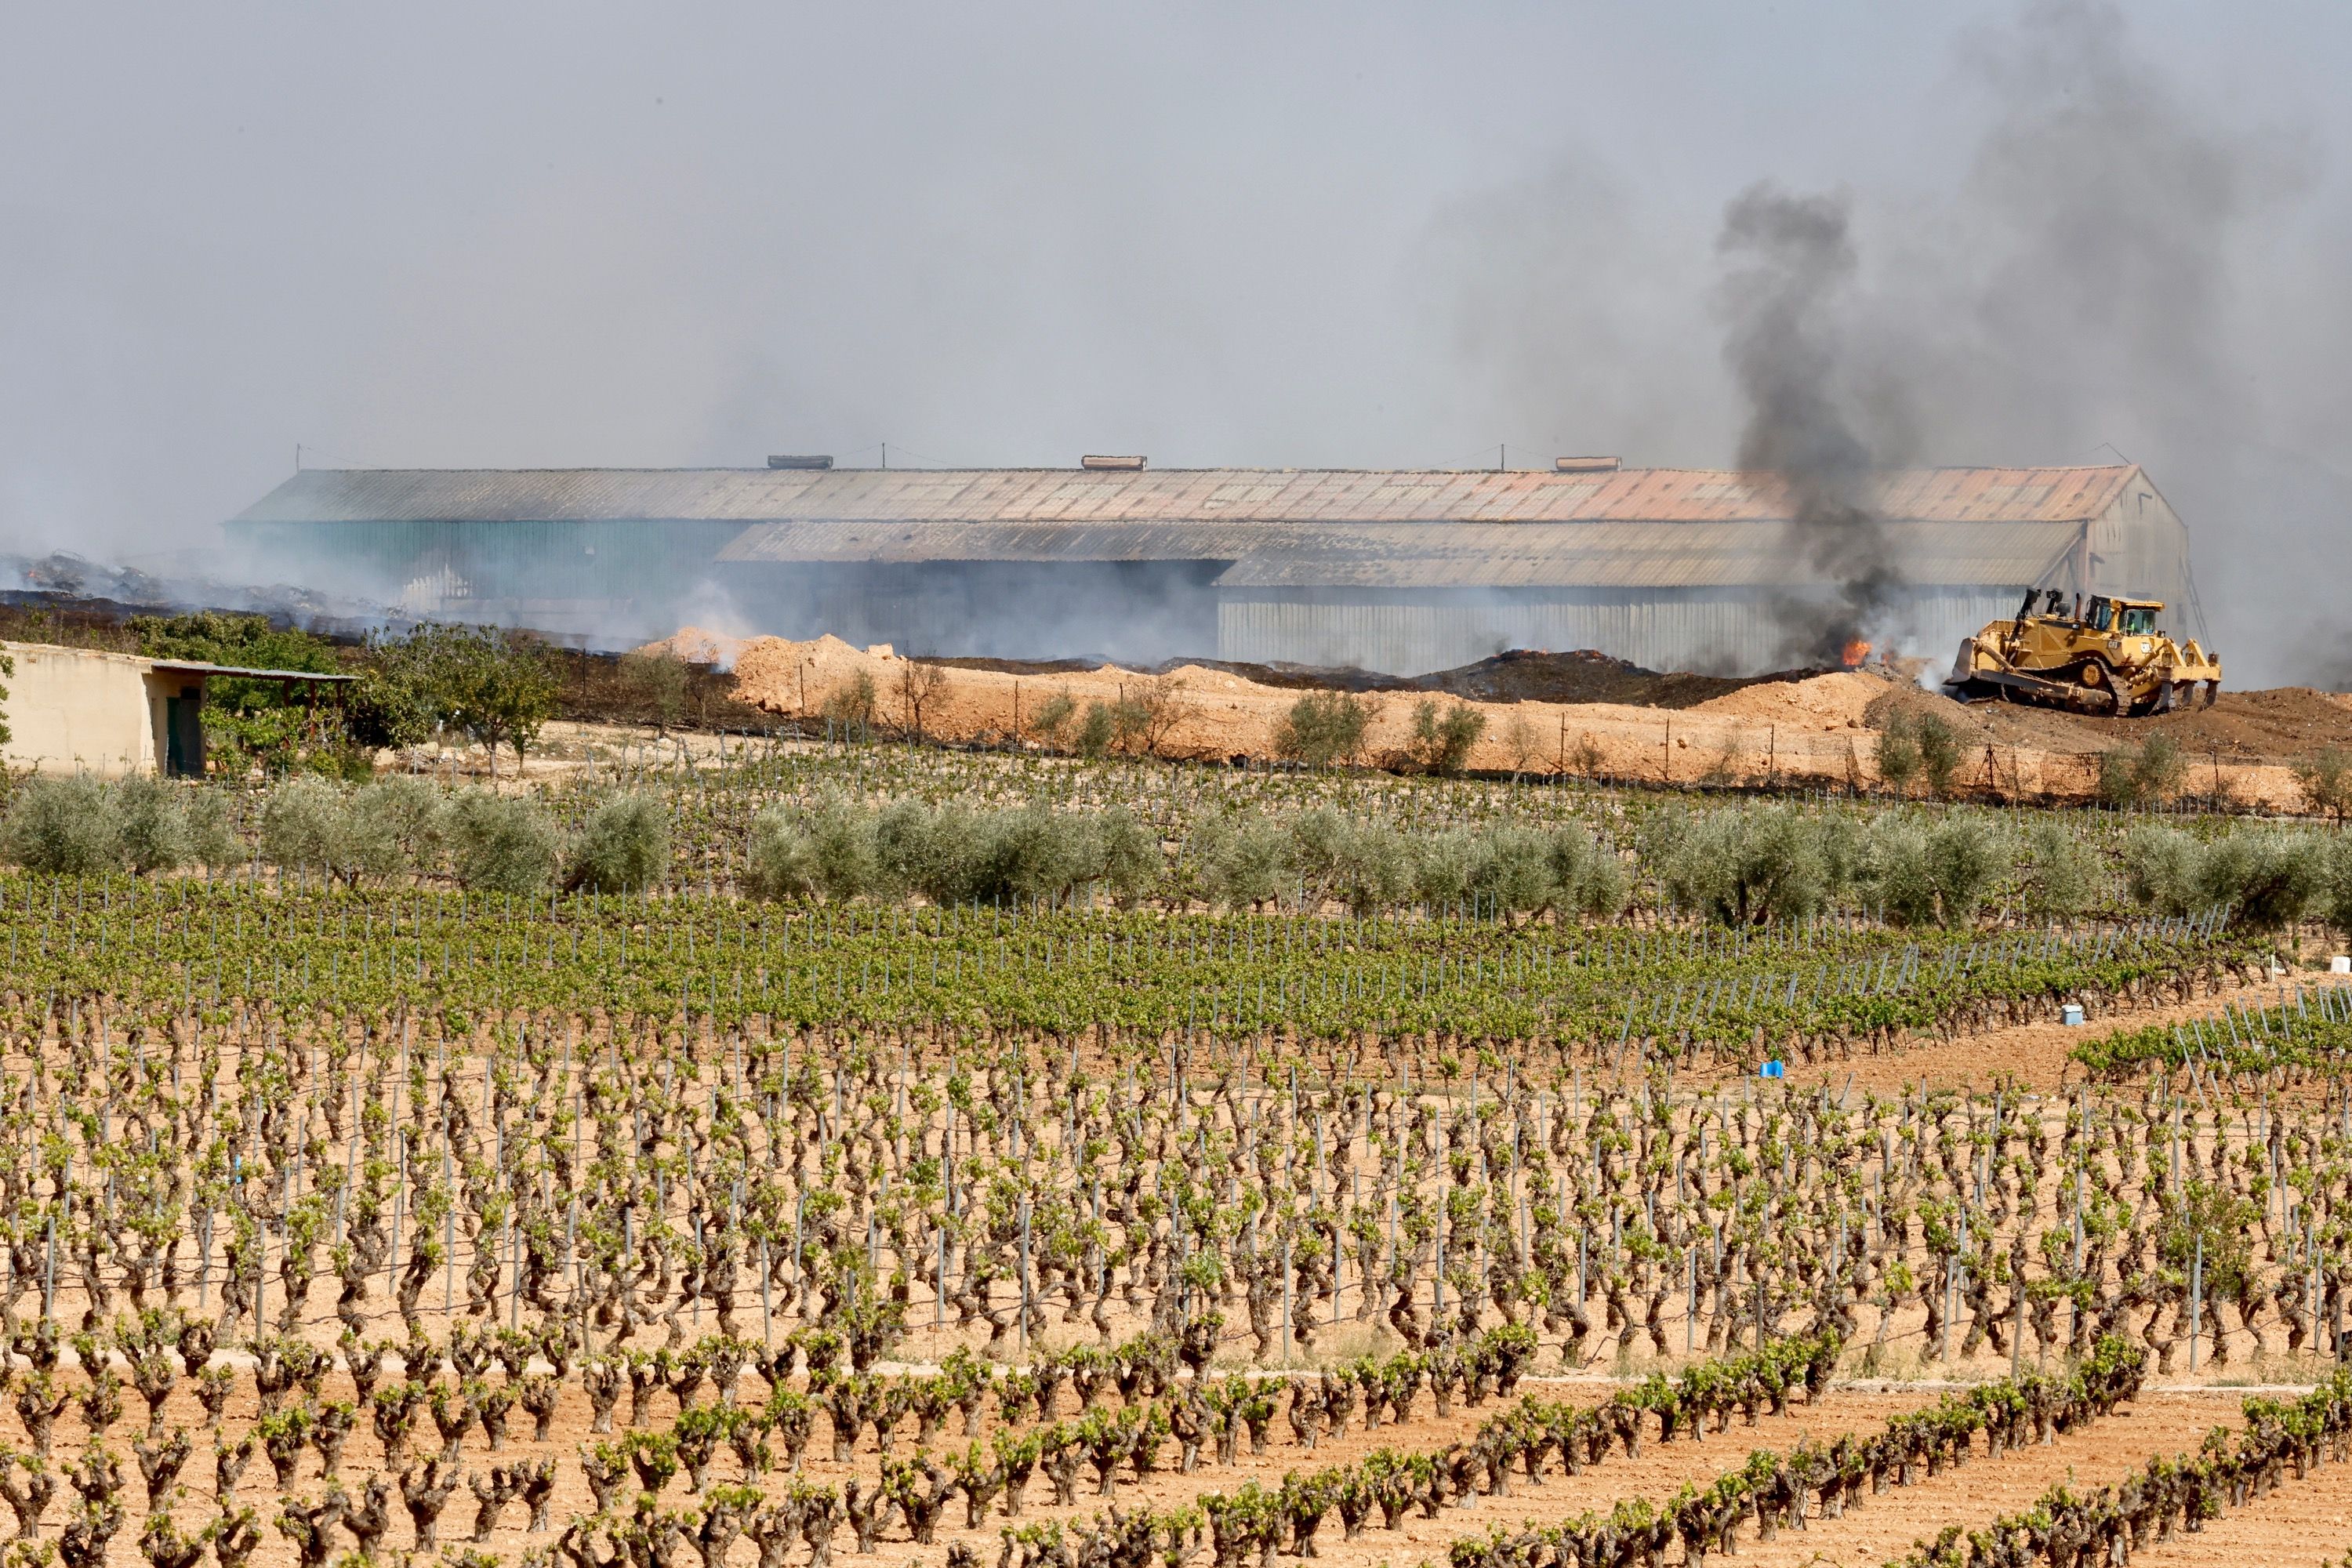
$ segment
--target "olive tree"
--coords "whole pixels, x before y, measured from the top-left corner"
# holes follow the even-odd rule
[[[115,800],[98,780],[86,774],[54,777],[37,776],[17,790],[0,830],[7,858],[29,870],[67,875],[92,875],[119,867],[122,857],[122,823]]]

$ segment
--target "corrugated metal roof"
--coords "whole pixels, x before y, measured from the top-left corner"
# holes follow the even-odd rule
[[[1384,524],[1339,528],[1274,522],[985,522],[795,521],[748,528],[719,554],[722,562],[774,563],[950,561],[1125,561],[1234,560],[1270,547],[1338,554],[1429,536],[1461,524]]]
[[[157,658],[150,661],[154,668],[200,673],[208,676],[247,678],[323,683],[348,683],[359,680],[358,675],[244,667],[229,667],[202,661],[170,658]]]
[[[1607,473],[1508,470],[1144,469],[782,470],[761,469],[302,470],[232,521],[236,522],[644,521],[1009,523],[1292,523],[1628,521],[1719,522],[1771,521],[1787,515],[1776,479],[1728,471],[1633,468]],[[2105,511],[2137,471],[2128,465],[2098,468],[1922,469],[1889,473],[1878,486],[1878,510],[1888,518],[1941,521],[2075,522]]]

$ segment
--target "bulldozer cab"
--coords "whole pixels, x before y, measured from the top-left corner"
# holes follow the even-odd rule
[[[2116,631],[2128,635],[2151,635],[2158,631],[2158,616],[2164,606],[2161,602],[2114,600],[2116,615]]]

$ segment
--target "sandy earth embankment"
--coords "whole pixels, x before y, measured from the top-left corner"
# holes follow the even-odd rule
[[[2139,739],[2137,730],[2067,715],[1964,708],[1925,696],[1894,673],[1869,669],[1753,685],[1679,710],[1606,703],[1480,702],[1416,691],[1364,692],[1373,715],[1361,761],[1385,762],[1403,754],[1420,703],[1477,708],[1488,721],[1467,762],[1476,770],[1562,772],[1633,782],[1875,784],[1874,718],[1892,705],[1934,702],[1968,747],[1958,777],[1966,789],[2028,799],[2084,799],[2095,789],[2101,752]],[[660,645],[686,658],[733,665],[737,699],[787,718],[821,721],[828,700],[870,679],[878,723],[948,742],[1035,740],[1034,719],[1047,701],[1066,694],[1076,707],[1147,700],[1166,714],[1151,749],[1170,758],[1225,761],[1275,757],[1276,728],[1301,693],[1297,688],[1262,685],[1228,671],[1188,664],[1154,675],[1107,665],[1094,670],[1041,673],[940,666],[903,658],[885,645],[861,650],[838,639],[723,638],[689,628]],[[2294,810],[2302,799],[2287,762],[2237,744],[2204,752],[2202,730],[2230,719],[2227,712],[2120,722],[2176,728],[2191,766],[2186,788],[2202,795],[2216,787],[2246,804]],[[2352,723],[2352,710],[2323,693],[2294,693],[2302,710]],[[2314,746],[2334,742],[2321,728],[2306,722]],[[2276,699],[2283,694],[2251,693],[2234,701]]]

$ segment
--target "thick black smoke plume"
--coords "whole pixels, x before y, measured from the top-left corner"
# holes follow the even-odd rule
[[[1857,269],[1845,202],[1837,196],[1799,196],[1761,183],[1736,196],[1727,209],[1717,249],[1732,265],[1721,292],[1729,325],[1724,353],[1747,407],[1738,464],[1751,476],[1772,476],[1785,489],[1791,547],[1813,575],[1835,587],[1835,602],[1782,595],[1772,606],[1784,632],[1783,655],[1790,663],[1835,664],[1850,645],[1884,637],[1889,610],[1905,583],[1871,494],[1877,463],[1844,411],[1847,354],[1839,310]]]

